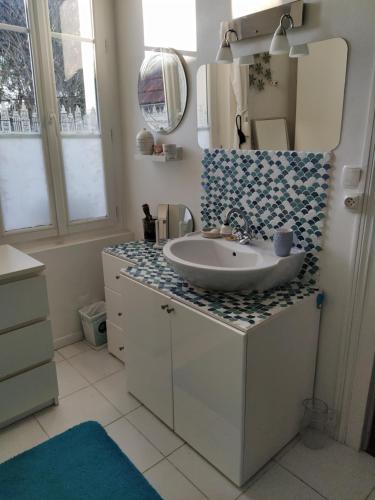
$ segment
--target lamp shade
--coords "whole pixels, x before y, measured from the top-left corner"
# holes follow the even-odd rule
[[[240,56],[239,60],[239,64],[242,65],[254,65],[255,63],[255,59],[253,55],[246,55],[244,56]]]
[[[269,52],[272,55],[276,55],[289,53],[290,47],[286,32],[286,30],[280,24],[273,36],[270,47]]]
[[[297,45],[293,46],[290,48],[289,57],[294,58],[302,57],[305,56],[309,55],[309,49],[307,44],[299,44],[301,45]]]
[[[224,63],[228,64],[233,62],[233,56],[231,48],[229,43],[225,41],[223,41],[219,49],[216,57],[216,61],[219,63]]]

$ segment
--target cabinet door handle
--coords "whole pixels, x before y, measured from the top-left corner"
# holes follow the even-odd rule
[[[166,305],[161,305],[161,309],[164,310],[168,308],[168,307],[167,303]]]
[[[124,350],[124,346],[120,346],[118,349],[120,350],[118,351],[123,351]]]
[[[118,316],[121,317],[123,313],[122,312],[118,312]]]
[[[174,308],[169,308],[168,306],[167,311],[168,315],[169,314],[173,312],[174,312]]]

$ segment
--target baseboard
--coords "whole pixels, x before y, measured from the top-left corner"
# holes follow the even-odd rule
[[[79,331],[72,333],[59,338],[53,340],[54,348],[55,350],[82,340],[83,339],[83,335],[82,331]]]

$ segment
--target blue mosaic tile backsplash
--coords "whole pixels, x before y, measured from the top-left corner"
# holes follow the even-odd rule
[[[222,223],[228,210],[233,207],[240,207],[248,213],[252,221],[252,229],[257,236],[267,240],[272,239],[276,229],[287,226],[295,232],[296,239],[295,244],[306,251],[306,259],[299,278],[304,282],[310,284],[316,283],[319,269],[318,255],[322,244],[322,234],[329,184],[330,154],[287,151],[269,151],[205,150],[203,160],[201,211],[202,225],[207,226],[215,226]]]

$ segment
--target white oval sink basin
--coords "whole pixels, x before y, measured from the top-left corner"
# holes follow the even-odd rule
[[[303,263],[305,255],[304,251],[294,248],[288,257],[277,257],[274,252],[272,242],[265,242],[255,241],[248,245],[241,245],[237,242],[228,241],[223,239],[207,239],[199,235],[188,235],[168,242],[163,248],[164,255],[171,267],[183,278],[194,285],[207,289],[223,291],[248,290],[257,290],[262,291],[283,284],[297,277]]]

